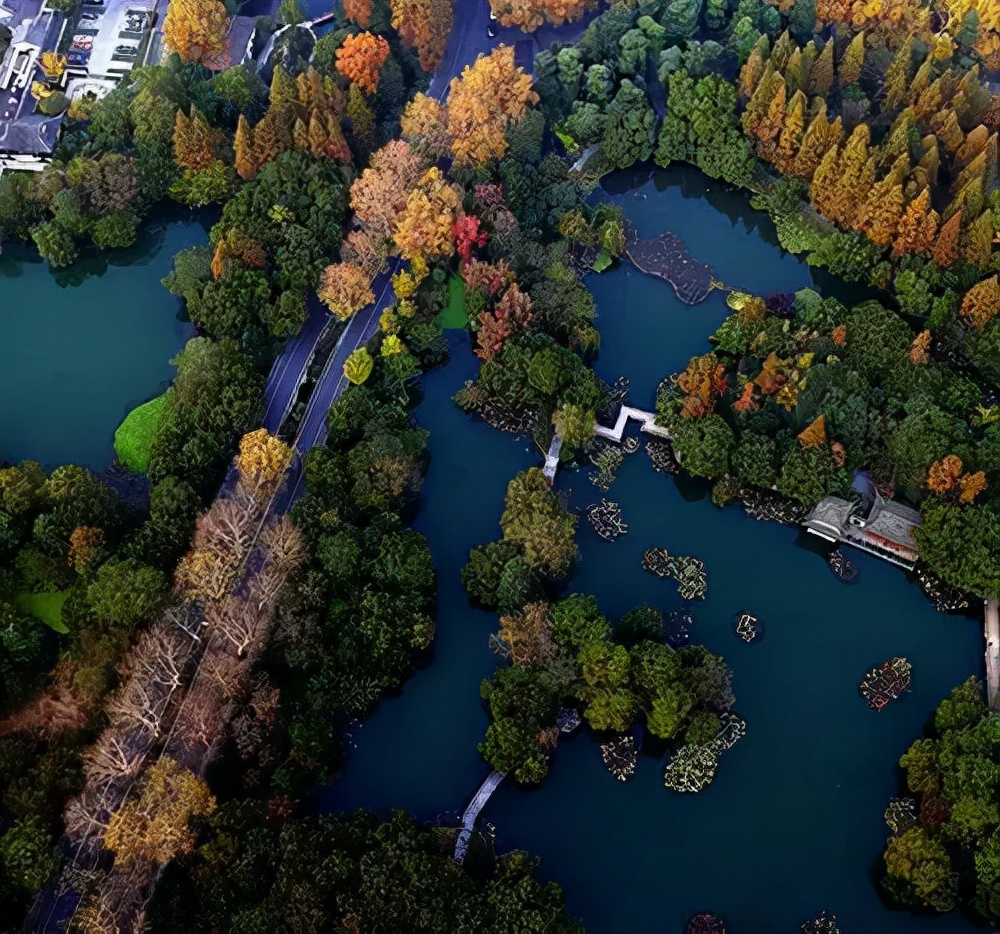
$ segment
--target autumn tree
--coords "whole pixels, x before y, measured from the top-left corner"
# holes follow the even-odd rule
[[[824,415],[822,413],[797,436],[797,440],[804,449],[809,449],[823,446],[827,443],[827,439]]]
[[[916,365],[925,365],[930,361],[929,353],[931,342],[931,332],[928,328],[918,334],[911,345],[908,355],[909,359]]]
[[[857,84],[860,79],[865,56],[865,34],[863,30],[853,38],[846,50],[838,71],[838,82],[841,87]]]
[[[239,475],[239,486],[245,492],[260,496],[272,493],[291,458],[291,450],[286,444],[270,434],[264,427],[243,436],[240,441],[236,464]]]
[[[364,29],[368,29],[371,20],[372,10],[374,0],[343,0],[343,8],[345,17],[360,25]]]
[[[983,492],[987,486],[986,476],[984,471],[979,471],[969,474],[968,472],[959,478],[959,486],[961,490],[959,501],[966,504],[972,504],[975,500],[979,493]]]
[[[958,245],[963,213],[959,211],[942,224],[932,251],[933,260],[939,269],[944,269],[951,265],[958,257]]]
[[[453,0],[390,0],[391,24],[406,45],[416,49],[421,68],[428,73],[435,71],[443,56],[453,21]]]
[[[908,205],[900,218],[893,247],[893,251],[896,256],[903,256],[909,253],[927,255],[933,248],[938,233],[939,215],[930,206],[930,188],[926,187]]]
[[[372,154],[370,164],[352,184],[350,194],[350,207],[373,241],[391,241],[393,228],[399,216],[405,209],[409,193],[427,169],[425,160],[411,149],[407,141],[393,140]]]
[[[491,10],[498,21],[504,26],[520,28],[523,32],[532,32],[546,23],[558,26],[580,19],[587,11],[595,8],[598,0],[489,0]]]
[[[427,171],[406,198],[405,206],[397,221],[393,236],[394,242],[404,259],[411,260],[421,257],[429,260],[449,258],[454,251],[452,228],[461,213],[461,196],[457,187],[448,183],[440,169],[434,167]]]
[[[104,530],[98,527],[84,526],[77,526],[70,535],[69,544],[68,562],[78,573],[86,574],[94,564],[101,554],[105,542]]]
[[[320,299],[337,318],[345,322],[367,305],[372,303],[375,297],[371,289],[371,282],[361,267],[351,263],[337,263],[329,266],[323,272],[317,294]]]
[[[678,379],[677,385],[686,395],[681,413],[686,418],[695,418],[712,414],[717,399],[726,388],[725,367],[713,353],[691,358],[686,368]]]
[[[401,135],[422,153],[435,161],[449,151],[451,143],[447,125],[447,116],[444,108],[440,102],[422,93],[417,93],[406,106],[401,117]]]
[[[480,55],[472,66],[466,66],[461,75],[451,81],[447,110],[447,127],[452,140],[451,147],[456,165],[484,166],[493,158],[502,158],[507,148],[506,131],[523,116],[529,103],[536,103],[539,97],[531,90],[532,78],[515,64],[513,47],[499,46],[486,56]]]
[[[248,181],[255,175],[258,168],[254,148],[253,129],[242,113],[238,117],[234,140],[234,167],[241,178]]]
[[[191,172],[198,172],[211,166],[216,159],[216,153],[219,143],[219,133],[210,126],[205,116],[192,105],[189,116],[179,109],[176,114],[173,135],[174,160],[178,166]]]
[[[346,378],[354,385],[360,385],[367,381],[374,368],[374,360],[366,347],[359,347],[348,356],[343,365],[343,371]]]
[[[348,34],[336,52],[336,69],[345,77],[356,84],[369,94],[374,93],[378,86],[381,68],[390,53],[389,44],[385,39],[367,32],[354,36]]]
[[[940,460],[933,462],[928,469],[926,484],[931,491],[940,494],[946,493],[955,487],[963,470],[963,462],[957,455],[948,455]]]
[[[978,330],[982,330],[1000,310],[1000,280],[996,274],[981,281],[968,290],[963,299],[960,311],[962,317]]]
[[[123,863],[150,862],[163,865],[177,856],[193,852],[198,835],[190,825],[191,818],[209,816],[215,809],[216,803],[205,782],[170,758],[163,758],[147,771],[139,799],[128,799],[111,818],[104,840],[105,847],[114,852],[117,860]]]
[[[218,0],[170,0],[163,26],[164,41],[184,62],[209,65],[219,63],[226,49],[226,36],[229,26],[229,18],[224,4]]]

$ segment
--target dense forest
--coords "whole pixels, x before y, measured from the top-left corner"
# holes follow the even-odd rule
[[[460,292],[480,369],[455,402],[500,429],[533,436],[543,448],[558,430],[565,462],[584,458],[596,419],[613,399],[590,367],[601,339],[584,276],[623,257],[628,233],[620,211],[589,197],[601,174],[642,162],[684,162],[749,193],[773,217],[782,245],[842,278],[867,282],[879,297],[851,308],[807,289],[792,296],[729,295],[732,314],[656,405],[686,471],[713,481],[718,503],[758,486],[808,507],[866,470],[881,489],[921,508],[921,559],[943,582],[982,597],[1000,592],[1000,348],[998,100],[982,82],[1000,56],[1000,20],[991,0],[621,0],[590,21],[577,44],[540,51],[531,80],[502,46],[452,80],[446,104],[422,92],[443,55],[453,15],[449,0],[342,0],[336,29],[316,41],[288,29],[269,75],[223,61],[229,12],[219,0],[173,0],[164,28],[170,57],[132,72],[106,99],[71,108],[55,160],[41,172],[0,176],[0,233],[32,241],[53,268],[70,266],[84,250],[128,247],[145,216],[170,202],[216,212],[209,244],[180,252],[164,285],[182,300],[198,332],[174,360],[178,373],[146,441],[148,498],[123,497],[93,473],[69,464],[47,474],[32,462],[0,467],[0,664],[3,674],[0,764],[4,929],[14,929],[31,903],[74,891],[73,929],[106,932],[147,919],[154,929],[274,929],[278,919],[299,930],[572,930],[559,892],[524,854],[503,854],[472,876],[447,855],[456,832],[424,828],[404,816],[308,816],[305,795],[342,765],[344,727],[405,679],[434,639],[435,576],[426,541],[409,527],[426,465],[426,434],[409,420],[416,379],[445,359],[439,316]],[[497,640],[510,660],[481,689],[492,720],[480,751],[489,763],[529,783],[545,777],[560,706],[578,707],[595,732],[621,733],[641,718],[655,738],[700,747],[711,741],[733,701],[725,661],[700,647],[670,648],[655,611],[640,606],[612,627],[590,596],[555,596],[576,558],[575,521],[534,469],[510,480],[499,540],[474,549],[462,578],[473,601],[500,614]],[[998,817],[988,804],[996,724],[971,685],[957,689],[962,715],[937,714],[936,736],[903,757],[921,819],[892,828],[885,889],[900,906],[948,910],[958,901],[996,919]],[[374,300],[373,278],[389,270],[394,293],[374,338],[344,365],[349,387],[327,414],[328,440],[305,458],[305,493],[288,519],[269,514],[290,463],[297,408],[279,439],[258,427],[266,375],[283,341],[299,332],[315,294],[340,328]],[[527,29],[579,20],[595,3],[490,0],[501,22]],[[956,785],[953,745],[968,762]]]

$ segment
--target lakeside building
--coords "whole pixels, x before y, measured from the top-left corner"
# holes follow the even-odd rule
[[[98,99],[106,95],[133,67],[147,60],[158,36],[154,28],[160,13],[157,7],[161,0],[89,0],[67,15],[48,6],[46,0],[0,0],[0,23],[9,39],[0,39],[0,169],[42,170],[56,146],[65,112],[74,99],[89,97]],[[65,56],[63,67],[57,75],[44,73],[40,63],[45,51]],[[33,93],[33,85],[50,93],[53,103],[46,107]]]
[[[911,531],[921,523],[920,513],[914,509],[884,497],[877,491],[865,475],[857,474],[851,489],[858,495],[849,500],[839,497],[827,497],[820,501],[802,522],[808,532],[833,543],[843,543],[860,549],[908,570],[913,570],[919,556]]]

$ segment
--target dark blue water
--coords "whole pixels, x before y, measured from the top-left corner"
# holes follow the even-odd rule
[[[80,262],[54,275],[34,250],[16,244],[6,245],[0,259],[0,287],[4,298],[0,307],[0,458],[12,462],[33,458],[48,468],[71,462],[101,471],[113,461],[113,434],[129,410],[165,390],[175,372],[169,361],[196,331],[181,318],[182,302],[162,288],[159,280],[171,270],[174,253],[207,239],[206,229],[195,219],[149,224],[133,248]]]
[[[636,779],[622,786],[606,773],[597,746],[585,734],[568,741],[557,752],[541,790],[524,791],[506,783],[495,793],[483,816],[497,826],[497,847],[523,847],[542,855],[548,873],[564,885],[570,911],[584,919],[593,934],[679,932],[687,916],[708,909],[729,918],[731,934],[790,932],[824,908],[836,913],[845,934],[956,934],[973,928],[957,915],[928,920],[888,911],[880,905],[868,873],[877,866],[887,831],[880,819],[887,801],[897,791],[897,759],[918,734],[940,698],[971,673],[982,674],[980,623],[938,614],[901,572],[864,555],[851,556],[861,570],[860,583],[845,587],[830,573],[816,547],[795,529],[755,522],[735,507],[717,510],[700,488],[654,473],[644,452],[626,459],[609,496],[620,503],[629,534],[614,545],[601,541],[582,520],[581,557],[571,587],[594,594],[613,618],[645,601],[666,609],[680,606],[674,585],[642,572],[639,558],[648,546],[704,559],[709,576],[709,598],[695,607],[694,639],[727,656],[735,674],[736,710],[748,721],[748,736],[722,759],[715,783],[700,796],[680,796],[662,787],[662,764],[642,758]],[[470,546],[496,537],[506,482],[516,471],[540,462],[539,454],[463,415],[449,401],[477,368],[464,335],[452,335],[453,362],[425,378],[425,398],[415,413],[429,431],[432,456],[417,526],[429,538],[440,580],[436,657],[400,695],[383,704],[354,737],[359,744],[342,777],[320,795],[324,810],[361,805],[387,810],[404,807],[423,818],[455,817],[489,770],[474,751],[488,723],[477,689],[497,663],[486,647],[495,617],[469,609],[457,574]],[[676,300],[668,284],[621,267],[589,282],[597,300],[603,341],[598,370],[605,378],[628,375],[634,390],[631,402],[646,406],[659,379],[709,347],[705,339],[727,312],[720,294],[691,309]],[[697,258],[712,262],[720,279],[748,291],[791,290],[810,283],[812,270],[766,241],[767,222],[722,192],[686,198],[680,185],[620,200],[642,233],[651,235],[668,227],[684,237]],[[899,654],[915,666],[912,692],[879,715],[858,697],[857,684],[869,666]],[[766,623],[764,640],[748,647],[731,633],[733,615],[749,608]],[[603,495],[582,474],[562,474],[558,483],[580,511]],[[683,179],[689,195],[707,183],[692,171],[670,176]]]

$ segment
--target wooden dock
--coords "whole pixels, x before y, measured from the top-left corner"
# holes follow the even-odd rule
[[[493,771],[483,782],[464,811],[461,824],[462,828],[456,843],[454,856],[457,861],[463,862],[474,831],[475,825],[481,811],[492,794],[506,776],[506,772]]]

